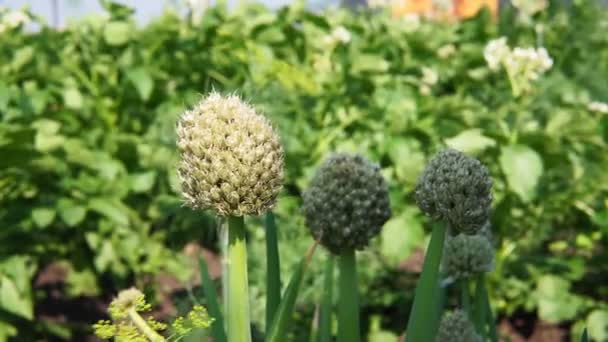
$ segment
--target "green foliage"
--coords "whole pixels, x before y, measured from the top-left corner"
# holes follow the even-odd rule
[[[103,1],[111,18],[90,17],[59,32],[42,25],[39,32],[29,33],[15,29],[0,36],[0,296],[12,299],[0,301],[0,339],[34,325],[32,279],[36,271],[57,260],[84,276],[72,278],[71,295],[101,292],[109,288],[122,288],[135,279],[167,270],[185,280],[193,273],[179,251],[188,240],[215,243],[214,222],[209,216],[182,208],[177,192],[175,129],[176,116],[210,90],[238,91],[266,113],[282,136],[286,154],[286,185],[276,208],[279,244],[282,274],[291,274],[291,266],[299,260],[310,243],[300,212],[300,194],[310,180],[312,171],[330,151],[358,152],[380,163],[389,184],[395,223],[360,256],[359,282],[365,316],[410,300],[414,276],[399,271],[399,247],[403,258],[425,242],[423,227],[426,221],[415,206],[411,195],[417,177],[430,155],[446,144],[473,154],[488,166],[495,182],[493,226],[499,236],[496,269],[489,277],[489,287],[498,315],[519,309],[536,310],[546,319],[584,321],[592,338],[604,337],[607,286],[597,280],[608,272],[605,247],[608,237],[608,115],[588,109],[590,101],[608,101],[608,36],[601,30],[608,16],[588,2],[577,2],[566,10],[556,4],[534,18],[534,26],[519,20],[507,9],[496,25],[483,16],[452,24],[424,22],[419,26],[378,13],[308,12],[297,5],[273,11],[254,5],[231,12],[219,6],[205,12],[200,22],[192,24],[169,12],[143,28],[136,28],[129,9]],[[505,73],[490,73],[482,55],[485,43],[501,36],[508,37],[510,47],[543,44],[556,63],[524,95],[514,98]],[[252,316],[257,326],[264,326],[265,275],[263,229],[250,228]],[[310,315],[310,304],[319,300],[323,265],[314,257],[300,291],[301,316]],[[352,34],[348,42],[324,39],[341,25]],[[382,326],[401,334],[407,312]],[[452,45],[454,52],[448,57],[439,52]],[[538,297],[539,289],[552,290]]]

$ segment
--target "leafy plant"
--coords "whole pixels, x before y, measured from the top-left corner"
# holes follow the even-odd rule
[[[608,120],[600,103],[607,102],[608,40],[602,29],[607,15],[589,2],[574,1],[568,7],[553,1],[547,10],[534,14],[527,22],[519,20],[516,12],[506,7],[496,22],[484,14],[458,23],[443,23],[409,18],[397,19],[378,12],[335,10],[312,12],[297,4],[274,11],[252,4],[232,12],[221,6],[209,8],[196,23],[169,12],[144,27],[135,26],[130,8],[103,1],[108,15],[85,18],[58,32],[41,23],[36,33],[14,26],[0,34],[0,297],[0,304],[0,336],[26,340],[58,333],[60,325],[40,322],[34,314],[46,294],[32,285],[40,272],[56,262],[67,270],[66,296],[108,296],[135,282],[154,290],[156,283],[144,280],[167,271],[186,282],[194,270],[181,252],[186,243],[193,240],[216,250],[220,244],[215,216],[181,207],[174,128],[179,115],[214,88],[226,92],[237,91],[267,115],[280,133],[285,152],[285,185],[275,210],[278,246],[289,243],[290,248],[278,248],[280,274],[291,274],[311,244],[301,211],[301,195],[320,161],[331,151],[356,152],[378,162],[388,183],[393,216],[366,252],[358,254],[358,271],[362,332],[402,334],[418,271],[407,266],[428,239],[427,220],[413,202],[415,182],[433,152],[446,145],[463,151],[486,164],[494,181],[492,225],[497,236],[495,270],[486,278],[497,320],[520,310],[538,312],[542,321],[572,321],[572,336],[580,336],[587,325],[590,339],[603,339],[607,288],[598,281],[607,272],[605,248],[608,211],[606,179]],[[555,63],[517,99],[504,72],[492,72],[482,54],[488,42],[505,36],[509,46],[545,48]],[[266,244],[262,222],[254,217],[247,222],[248,265],[252,316],[255,331],[267,331],[266,298],[267,287]],[[302,282],[291,333],[306,339],[316,303],[321,301],[324,268],[321,253],[313,255]],[[73,337],[87,330],[90,322],[69,325]],[[550,288],[548,296],[535,295]]]

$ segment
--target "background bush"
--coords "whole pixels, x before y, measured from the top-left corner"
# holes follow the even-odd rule
[[[214,218],[182,208],[177,192],[175,134],[176,117],[208,90],[236,91],[264,110],[280,131],[286,148],[287,184],[277,206],[282,264],[286,275],[311,242],[300,211],[300,195],[316,165],[332,150],[357,151],[380,162],[389,181],[394,215],[370,250],[361,254],[362,303],[365,323],[399,335],[404,331],[417,273],[406,261],[425,243],[427,221],[414,205],[411,193],[417,176],[430,155],[445,144],[477,156],[490,167],[495,183],[495,212],[492,221],[498,245],[497,263],[490,289],[500,315],[511,315],[515,310],[536,311],[541,319],[550,323],[571,322],[577,332],[585,323],[598,341],[608,337],[608,284],[602,281],[608,273],[608,115],[588,110],[589,101],[608,101],[608,15],[586,2],[566,6],[555,5],[532,20],[523,20],[507,8],[496,23],[486,14],[458,23],[421,22],[410,17],[395,20],[382,13],[335,11],[311,13],[297,4],[274,12],[254,5],[229,13],[222,7],[210,8],[197,23],[169,12],[141,29],[136,26],[130,8],[106,3],[108,17],[91,17],[57,32],[43,24],[35,34],[16,30],[0,35],[0,340],[17,333],[36,335],[60,334],[57,326],[36,322],[35,307],[45,294],[31,289],[36,272],[57,260],[70,269],[64,291],[70,296],[99,296],[106,299],[131,283],[146,284],[151,291],[156,285],[149,277],[167,271],[186,282],[194,271],[181,249],[193,239],[213,249],[216,241]],[[533,92],[514,98],[506,74],[488,70],[482,52],[489,40],[505,35],[513,46],[544,45],[556,63],[535,85]],[[263,229],[250,228],[252,314],[263,325],[264,267]],[[303,321],[295,335],[305,336],[320,291],[322,262],[316,260],[300,301]],[[350,32],[350,40],[331,39],[333,31],[341,25]]]

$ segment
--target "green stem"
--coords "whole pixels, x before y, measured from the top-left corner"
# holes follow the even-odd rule
[[[226,308],[228,339],[231,342],[251,342],[249,303],[247,266],[247,250],[246,246],[244,220],[243,217],[234,217],[230,216],[228,220],[228,273],[227,308]]]
[[[496,327],[496,323],[493,314],[489,299],[489,295],[486,287],[485,291],[485,295],[484,299],[486,308],[486,317],[487,323],[489,327],[489,333],[490,341],[494,342],[498,342],[498,336]]]
[[[267,280],[266,285],[267,292],[266,305],[266,326],[268,330],[272,324],[276,311],[280,303],[281,297],[280,264],[278,250],[277,232],[274,215],[271,211],[266,214],[266,222],[265,222],[267,265],[266,276]]]
[[[472,317],[471,312],[470,297],[469,288],[469,284],[468,280],[464,279],[460,279],[462,280],[459,280],[460,300],[462,308],[467,314],[470,318]]]
[[[446,225],[440,225],[433,229],[431,237],[425,258],[422,272],[416,287],[414,302],[410,314],[407,329],[406,342],[434,341],[439,320],[437,317],[440,313],[438,309],[437,287],[439,286],[439,270],[444,244],[446,229]]]
[[[219,229],[220,231],[220,245],[222,257],[221,262],[222,266],[221,283],[222,297],[224,311],[228,306],[228,278],[229,260],[228,253],[229,249],[228,230],[228,219],[224,217],[220,219],[220,225]],[[223,329],[227,329],[226,325]],[[223,322],[226,324],[226,321]]]
[[[477,331],[484,337],[487,335],[485,327],[486,327],[486,304],[487,292],[485,288],[485,278],[483,273],[479,274],[476,281],[475,294],[473,302],[473,322],[475,326]]]
[[[163,342],[166,340],[149,326],[146,322],[137,312],[134,307],[128,310],[128,316],[131,321],[135,326],[149,341],[154,342]]]
[[[359,302],[357,284],[356,256],[354,250],[348,250],[339,255],[339,296],[338,319],[338,342],[359,342],[360,338],[359,317]]]
[[[331,319],[333,300],[333,289],[334,285],[333,281],[334,273],[334,259],[332,255],[328,255],[326,260],[324,278],[324,284],[322,300],[320,311],[318,334],[318,342],[331,342],[332,338],[331,333]]]

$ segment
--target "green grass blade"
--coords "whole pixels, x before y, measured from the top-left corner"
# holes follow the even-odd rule
[[[316,242],[308,251],[306,255],[296,268],[288,284],[274,318],[266,338],[266,342],[282,342],[286,340],[286,334],[291,323],[292,315],[294,310],[295,304],[304,275],[308,265],[316,248],[317,244]]]
[[[244,221],[243,217],[229,217],[228,220],[228,273],[228,295],[226,312],[227,322],[227,337],[230,342],[251,342],[250,317],[248,287],[247,256]]]
[[[223,316],[220,307],[215,287],[210,277],[206,263],[203,257],[199,257],[199,266],[202,284],[205,296],[207,306],[210,316],[214,318],[214,320],[211,326],[211,331],[215,342],[227,342],[226,331],[225,333]]]
[[[332,342],[331,329],[331,321],[333,301],[334,271],[334,259],[332,255],[328,254],[325,265],[323,294],[320,311],[318,333],[318,342]]]
[[[437,328],[437,321],[428,317],[435,317],[438,313],[436,311],[438,307],[436,294],[439,283],[439,270],[445,237],[446,229],[445,225],[440,225],[433,229],[431,237],[425,258],[422,273],[416,287],[414,302],[411,310],[407,328],[406,342],[434,341]]]
[[[477,278],[476,282],[475,293],[473,303],[473,322],[476,329],[478,333],[485,337],[487,334],[485,327],[487,321],[486,316],[487,306],[486,304],[487,292],[485,288],[485,278],[484,274],[480,274]]]
[[[344,252],[338,257],[339,279],[338,324],[338,342],[358,342],[360,339],[359,308],[358,288],[356,262],[356,255],[354,250]]]
[[[498,335],[496,327],[496,323],[493,314],[489,299],[489,295],[487,289],[484,285],[484,291],[485,293],[484,300],[486,308],[486,320],[488,325],[489,331],[489,338],[491,342],[498,342]]]
[[[271,212],[267,212],[265,221],[267,266],[266,277],[266,288],[267,292],[266,303],[266,326],[270,327],[276,311],[280,303],[281,299],[280,262],[278,251],[278,246],[277,231],[274,214]]]
[[[581,342],[587,342],[589,341],[588,336],[587,328],[585,328],[582,334],[581,338]]]

